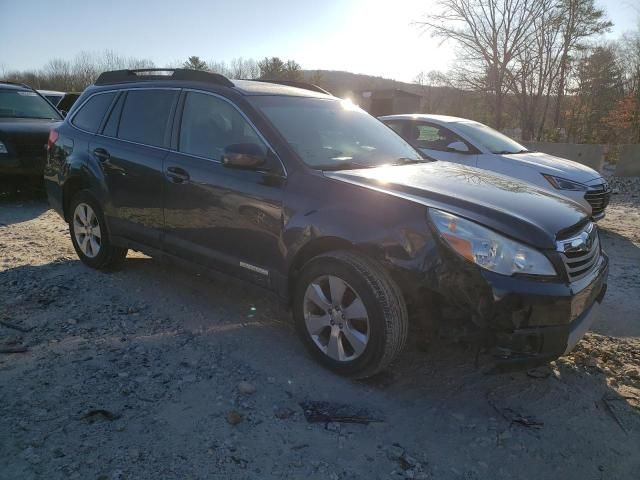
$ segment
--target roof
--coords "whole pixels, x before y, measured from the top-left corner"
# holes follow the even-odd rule
[[[285,85],[260,81],[242,80],[232,80],[236,90],[245,95],[278,95],[293,96],[312,97],[327,98],[329,95],[311,90]]]
[[[453,123],[468,122],[472,122],[473,120],[458,117],[442,115],[420,114],[399,114],[395,115],[391,115],[383,116],[379,117],[380,120],[391,120],[395,119],[414,120],[427,120],[434,121],[440,123]]]
[[[49,90],[40,90],[39,88],[38,92],[43,95],[65,95],[66,92]]]

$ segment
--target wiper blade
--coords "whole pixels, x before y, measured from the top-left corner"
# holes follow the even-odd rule
[[[375,165],[366,165],[351,161],[341,161],[337,162],[334,162],[330,164],[326,164],[314,166],[314,168],[325,171],[333,171],[353,169],[369,168],[373,168]]]
[[[513,154],[530,153],[530,150],[524,149],[517,151],[511,151],[505,150],[496,152],[492,152],[495,154]]]
[[[404,165],[420,163],[427,163],[427,159],[419,159],[404,157],[402,157],[397,159],[389,165],[395,166],[398,165]]]

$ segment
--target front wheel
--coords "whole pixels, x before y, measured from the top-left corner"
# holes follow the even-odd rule
[[[406,341],[408,326],[408,317],[406,307],[401,291],[382,266],[360,254],[346,251],[336,251],[316,257],[304,266],[299,276],[294,297],[294,316],[298,332],[309,351],[320,363],[339,374],[359,378],[372,376],[390,364],[402,349]]]
[[[82,262],[93,268],[103,269],[117,265],[123,262],[127,254],[127,248],[115,247],[111,243],[102,211],[99,205],[87,191],[80,191],[73,199],[70,206],[71,216],[69,223],[69,230],[75,251]]]

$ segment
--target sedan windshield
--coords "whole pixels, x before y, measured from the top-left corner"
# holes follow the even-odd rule
[[[483,147],[492,153],[497,154],[510,154],[525,153],[529,151],[526,148],[503,134],[483,124],[476,122],[461,122],[455,123],[455,127],[474,144],[479,147]]]
[[[0,90],[0,118],[39,118],[60,120],[61,117],[57,110],[53,107],[43,98],[35,92],[27,90]]]
[[[415,149],[382,123],[350,102],[333,99],[300,97],[274,96],[256,96],[249,99],[260,110],[277,129],[304,162],[310,167],[323,170],[337,170],[375,167],[383,165],[397,165],[425,161]]]

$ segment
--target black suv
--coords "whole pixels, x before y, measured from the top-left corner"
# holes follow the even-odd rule
[[[62,115],[42,96],[35,90],[26,85],[0,81],[0,178],[11,175],[27,176],[41,178],[46,157],[46,148],[49,131],[62,120]]]
[[[169,76],[147,71],[107,71],[83,94],[61,126],[52,133],[45,178],[50,203],[69,224],[71,239],[80,259],[93,268],[104,268],[124,261],[128,248],[233,275],[270,289],[291,303],[297,328],[306,346],[321,363],[341,374],[360,377],[370,376],[389,364],[402,349],[408,336],[409,317],[437,321],[441,304],[453,306],[478,326],[496,354],[506,361],[547,361],[571,349],[586,331],[606,290],[608,259],[601,249],[597,228],[577,204],[536,187],[473,168],[425,160],[392,130],[348,101],[339,100],[313,86],[301,88],[260,81],[233,81],[216,74],[174,69]]]

